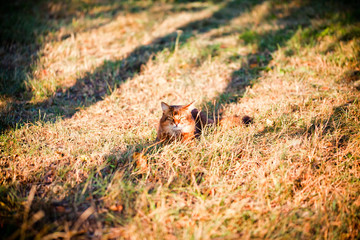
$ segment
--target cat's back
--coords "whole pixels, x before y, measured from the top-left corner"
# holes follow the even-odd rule
[[[208,114],[195,108],[191,110],[191,113],[193,118],[195,122],[195,134],[196,136],[200,134],[202,129],[207,125],[209,124],[213,124],[214,122],[215,121],[208,117]]]

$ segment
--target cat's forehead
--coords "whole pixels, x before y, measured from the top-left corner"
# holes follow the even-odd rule
[[[171,109],[174,111],[178,111],[182,109],[181,108],[184,106],[180,105],[171,105],[170,108]]]
[[[183,111],[182,112],[183,108],[182,107],[184,106],[180,105],[171,105],[169,109],[171,113],[175,115],[178,114],[182,113]]]

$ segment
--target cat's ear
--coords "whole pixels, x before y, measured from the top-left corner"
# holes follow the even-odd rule
[[[170,107],[169,105],[163,102],[161,102],[161,107],[164,112],[168,111]]]
[[[191,102],[190,104],[183,106],[184,109],[188,109],[190,111],[194,109],[195,107],[195,101]]]

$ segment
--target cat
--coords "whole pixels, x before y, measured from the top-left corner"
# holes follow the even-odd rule
[[[202,129],[207,125],[214,125],[218,124],[226,127],[230,127],[238,125],[241,121],[239,117],[236,116],[213,120],[204,112],[200,111],[194,107],[194,102],[186,105],[169,105],[161,101],[161,106],[163,114],[160,120],[157,135],[156,142],[169,142],[175,140],[180,140],[186,142],[197,137],[201,134]],[[252,118],[248,116],[244,116],[242,120],[246,125],[252,122]]]

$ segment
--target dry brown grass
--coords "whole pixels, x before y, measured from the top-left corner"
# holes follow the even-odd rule
[[[56,27],[44,35],[35,60],[28,67],[28,77],[24,80],[25,90],[18,95],[7,92],[1,95],[1,112],[3,131],[0,137],[0,217],[0,226],[6,237],[18,238],[187,239],[247,239],[251,238],[298,239],[359,239],[360,205],[360,112],[359,91],[352,85],[358,79],[360,49],[359,28],[355,9],[334,2],[325,9],[322,2],[315,4],[298,1],[285,3],[242,1],[218,3],[136,3],[125,5],[111,1],[98,5],[91,1],[86,5],[70,1],[67,5],[47,3],[48,14],[57,16],[51,22]],[[193,101],[211,115],[216,112],[229,116],[246,114],[255,118],[254,123],[247,127],[207,129],[194,144],[185,145],[178,143],[162,146],[152,145],[156,135],[156,126],[161,114],[160,101],[178,104]],[[25,62],[12,60],[8,67],[15,66],[19,69]],[[7,52],[5,58],[14,60],[14,52]],[[24,42],[19,53],[29,46]]]

